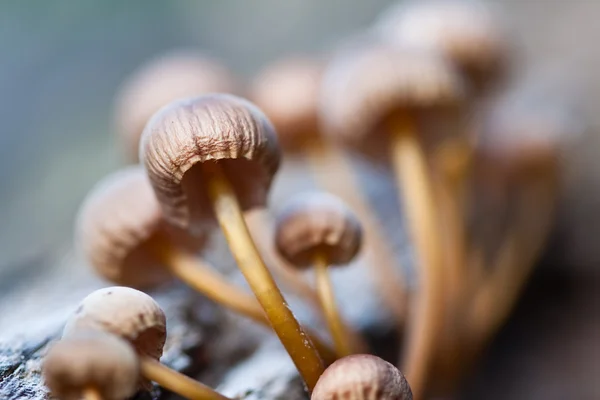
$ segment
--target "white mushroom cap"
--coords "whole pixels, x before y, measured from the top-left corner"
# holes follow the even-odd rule
[[[84,330],[95,330],[108,332],[121,337],[129,341],[140,355],[150,357],[156,360],[160,359],[166,339],[166,320],[165,315],[161,308],[149,295],[134,289],[126,287],[109,287],[92,292],[83,300],[68,321],[63,332],[63,338],[68,338],[77,333]]]
[[[65,400],[79,400],[84,390],[92,388],[97,391],[103,400],[124,400],[132,396],[137,390],[140,373],[138,358],[131,346],[125,341],[116,336],[105,333],[89,331],[83,331],[75,334],[54,344],[44,358],[43,363],[43,374],[45,382],[53,396]]]
[[[280,163],[280,152],[274,128],[263,113],[250,102],[234,96],[222,94],[214,94],[173,102],[155,114],[144,130],[140,151],[140,155],[165,216],[170,223],[185,229],[202,229],[216,223],[206,188],[206,180],[200,167],[203,163],[216,162],[221,165],[237,196],[243,211],[266,206],[268,192],[274,175]]]
[[[361,245],[362,235],[361,225],[354,213],[339,199],[329,194],[315,192],[296,196],[283,207],[276,220],[276,245],[280,253],[293,265],[300,267],[307,267],[313,264],[317,255],[322,253],[330,265],[343,265],[349,263],[357,254]]]

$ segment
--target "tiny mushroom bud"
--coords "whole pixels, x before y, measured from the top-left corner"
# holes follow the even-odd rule
[[[158,203],[144,169],[140,167],[129,167],[104,178],[88,196],[80,212],[77,239],[88,259],[99,275],[114,283],[139,288],[149,288],[174,276],[215,302],[265,325],[270,326],[262,308],[254,297],[233,284],[207,264],[193,256],[190,251],[201,248],[205,241],[191,237],[168,225],[164,220]],[[332,353],[312,334],[314,341],[325,354]]]
[[[283,208],[277,219],[276,226],[276,245],[282,256],[295,266],[299,268],[314,267],[316,271],[317,290],[338,355],[342,357],[354,353],[348,328],[343,323],[338,311],[332,286],[327,268],[334,265],[344,265],[352,261],[360,247],[362,234],[360,224],[352,212],[347,208],[345,204],[335,197],[324,193],[310,193],[296,197]]]
[[[116,126],[126,158],[132,162],[138,162],[139,142],[143,130],[150,117],[163,106],[177,99],[201,94],[217,92],[238,93],[238,85],[232,73],[218,60],[193,50],[176,50],[155,58],[134,72],[124,84],[117,95],[115,111]]]
[[[163,311],[160,307],[151,297],[144,293],[127,287],[110,287],[95,291],[85,298],[68,321],[63,332],[63,340],[69,340],[82,332],[91,330],[105,332],[118,336],[128,341],[139,355],[139,359],[141,374],[147,381],[140,382],[144,388],[150,388],[149,381],[155,381],[160,385],[183,397],[201,400],[229,400],[210,388],[163,365],[159,362],[166,339],[166,319]]]
[[[329,366],[319,380],[310,400],[334,400],[338,399],[359,400],[412,400],[413,396],[409,385],[404,376],[396,367],[376,356],[364,354],[346,356]]]
[[[263,308],[275,332],[290,355],[309,389],[313,388],[324,367],[320,356],[289,308],[260,255],[249,232],[243,213],[248,210],[265,206],[270,185],[279,164],[280,152],[273,127],[264,114],[249,102],[231,95],[216,94],[174,102],[154,115],[146,127],[142,139],[140,154],[166,218],[170,222],[184,228],[204,227],[217,221],[246,280]]]
[[[434,0],[414,1],[398,3],[384,13],[376,26],[383,38],[399,45],[440,52],[451,60],[460,70],[477,91],[481,92],[501,79],[507,67],[509,47],[507,33],[495,9],[483,2],[475,0]]]
[[[412,385],[417,397],[421,397],[428,383],[430,367],[435,350],[437,333],[443,320],[443,261],[438,212],[434,196],[433,184],[423,144],[427,138],[424,123],[429,120],[457,116],[463,104],[464,89],[460,78],[448,62],[432,54],[411,50],[396,49],[383,45],[367,47],[362,46],[342,53],[332,62],[325,76],[322,100],[323,117],[328,126],[346,141],[361,149],[387,143],[411,236],[416,249],[417,266],[421,275],[420,281],[421,287],[415,299],[416,312],[411,313],[415,319],[407,336],[406,370],[412,380]]]
[[[78,400],[82,398],[86,400],[124,400],[132,396],[137,390],[140,373],[138,358],[131,346],[125,341],[114,335],[92,331],[81,331],[54,344],[44,358],[43,363],[43,374],[45,382],[53,396],[62,400]]]

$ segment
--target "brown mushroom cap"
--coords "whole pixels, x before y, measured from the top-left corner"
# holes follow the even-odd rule
[[[123,144],[127,158],[133,162],[138,161],[139,147],[140,138],[145,125],[153,114],[165,105],[177,99],[217,92],[238,93],[238,85],[232,73],[218,60],[191,50],[180,50],[165,54],[152,60],[133,73],[119,91],[116,101],[115,117],[116,127]]]
[[[251,97],[258,107],[262,109],[272,122],[276,129],[282,147],[288,151],[296,151],[309,141],[319,136],[318,111],[318,101],[323,68],[323,62],[305,57],[292,57],[281,60],[270,66],[257,76],[251,89]]]
[[[355,47],[338,55],[329,66],[325,74],[322,90],[321,103],[322,118],[328,131],[333,133],[344,142],[363,150],[382,142],[372,135],[386,130],[381,127],[394,113],[409,112],[417,119],[426,120],[461,106],[464,98],[464,88],[461,80],[449,63],[433,54],[409,50],[402,50],[383,45],[372,45]]]
[[[474,83],[495,78],[502,73],[507,63],[508,42],[507,33],[499,20],[498,13],[482,2],[470,0],[430,0],[428,1],[412,1],[399,3],[384,13],[377,27],[384,38],[403,46],[440,51],[461,69]]]
[[[374,355],[360,354],[345,357],[338,360],[328,367],[319,380],[312,393],[311,400],[329,400],[340,399],[363,400],[412,400],[413,396],[409,385],[402,373],[391,364]]]
[[[165,216],[168,221],[182,228],[203,229],[205,225],[216,223],[206,189],[206,181],[201,168],[192,168],[207,162],[219,162],[235,191],[242,210],[265,206],[269,188],[280,161],[280,151],[273,127],[264,114],[249,101],[221,93],[173,102],[155,115],[144,129],[140,154]]]
[[[75,334],[54,344],[45,357],[43,363],[43,374],[45,382],[54,397],[64,400],[79,400],[84,390],[91,388],[97,390],[103,400],[123,400],[129,398],[136,392],[140,375],[138,358],[131,346],[123,340],[113,335],[98,332],[86,331]]]
[[[81,209],[78,220],[77,240],[89,261],[101,276],[116,284],[141,288],[147,288],[163,282],[172,278],[169,273],[150,250],[152,240],[160,235],[169,237],[185,248],[196,249],[203,245],[203,238],[193,238],[178,230],[168,226],[162,217],[162,213],[144,169],[139,166],[127,168],[112,174],[104,179],[90,192]]]
[[[278,216],[276,222],[276,245],[282,256],[292,264],[298,267],[307,267],[313,264],[318,254],[323,254],[330,265],[343,265],[349,263],[357,254],[361,245],[362,233],[360,222],[351,210],[340,200],[334,196],[324,193],[307,193],[296,197],[285,205]]]
[[[166,338],[166,319],[164,313],[158,304],[151,297],[144,293],[128,287],[109,287],[92,292],[83,300],[68,321],[63,332],[63,338],[69,338],[73,335],[84,330],[92,330],[105,331],[121,337],[129,341],[140,355],[159,360],[162,354]]]

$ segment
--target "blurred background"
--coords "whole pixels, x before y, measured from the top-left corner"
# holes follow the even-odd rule
[[[392,2],[387,0],[355,1],[341,0],[319,1],[315,0],[195,1],[66,1],[30,1],[2,0],[0,4],[0,218],[0,301],[28,277],[53,265],[72,246],[72,226],[78,206],[87,192],[98,179],[121,164],[112,126],[112,105],[117,88],[134,69],[155,55],[173,48],[196,46],[224,60],[240,76],[249,78],[265,64],[289,52],[327,51],[345,37],[367,26]],[[576,297],[568,293],[593,292],[600,264],[600,246],[596,245],[600,232],[600,166],[597,155],[600,143],[596,130],[600,117],[595,108],[600,98],[600,54],[598,50],[600,0],[505,0],[496,2],[505,13],[517,43],[520,71],[527,75],[547,74],[578,89],[583,106],[592,117],[590,133],[581,140],[568,167],[567,190],[561,211],[560,234],[554,242],[548,265],[563,272],[546,275],[532,285],[516,321],[532,322],[526,311],[554,307],[549,320],[539,313],[534,324],[539,329],[523,347],[539,342],[539,331],[553,329],[560,323],[571,325],[546,346],[561,346],[560,339],[576,330],[578,315],[598,315],[598,296]],[[600,372],[600,345],[594,338],[600,337],[600,329],[597,317],[572,345],[556,355],[558,362],[583,373],[578,365],[585,353],[594,354],[585,370]],[[491,377],[486,383],[514,381],[522,374],[540,374],[540,361],[532,361],[512,375]],[[550,304],[535,294],[544,291],[559,284],[559,293]],[[499,340],[509,342],[530,331],[509,330]],[[562,284],[572,273],[578,276],[566,293]],[[589,377],[579,376],[574,385],[591,385]],[[511,371],[510,361],[500,361],[501,371]],[[554,369],[545,380],[561,378]],[[561,311],[574,320],[558,319]],[[550,385],[548,399],[565,397],[553,397]]]

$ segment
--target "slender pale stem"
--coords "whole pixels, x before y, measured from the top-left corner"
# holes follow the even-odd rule
[[[93,387],[90,387],[83,390],[82,396],[83,400],[104,400],[100,393],[97,389]]]
[[[141,357],[140,362],[141,374],[146,378],[157,383],[161,386],[189,400],[232,400],[214,391],[209,387],[198,382],[176,371],[171,369],[157,361],[148,357]]]
[[[322,140],[318,140],[307,146],[306,155],[315,177],[321,187],[344,200],[356,214],[364,231],[364,240],[363,247],[367,266],[373,269],[373,277],[380,290],[380,294],[385,304],[394,314],[399,324],[403,324],[406,316],[408,298],[406,286],[397,271],[398,267],[395,263],[397,259],[385,234],[383,229],[357,181],[356,175],[342,151]]]
[[[216,303],[249,318],[262,325],[271,328],[269,321],[261,305],[254,296],[245,292],[237,286],[231,283],[211,266],[192,255],[171,245],[166,238],[161,238],[153,243],[153,248],[155,253],[172,274],[191,287]],[[331,363],[336,360],[336,353],[313,332],[307,331],[313,343],[326,362]]]
[[[324,365],[315,347],[298,322],[287,304],[260,255],[250,235],[240,206],[233,189],[224,174],[219,164],[215,163],[204,163],[203,168],[208,186],[208,193],[213,206],[216,217],[240,269],[257,299],[265,311],[273,329],[286,349],[310,391],[313,389],[324,370]]]
[[[353,354],[353,350],[351,345],[347,328],[341,318],[338,310],[336,301],[328,270],[328,262],[326,257],[322,254],[318,254],[315,258],[314,263],[317,290],[329,330],[334,342],[334,344],[338,357],[344,357]]]
[[[274,235],[273,222],[267,210],[253,210],[245,214],[247,223],[252,236],[267,264],[281,280],[286,287],[298,295],[304,300],[312,304],[314,308],[320,311],[319,300],[317,294],[313,289],[304,279],[302,273],[285,261],[278,253],[275,249],[273,237]]]
[[[412,120],[407,115],[400,115],[390,121],[392,160],[401,198],[404,200],[404,206],[410,234],[416,250],[416,264],[419,272],[420,286],[416,294],[415,305],[411,316],[412,322],[409,327],[404,369],[411,385],[416,400],[423,399],[429,382],[429,376],[440,329],[443,325],[443,264],[440,239],[438,228],[439,224],[430,176],[424,152],[417,139],[417,134]]]

